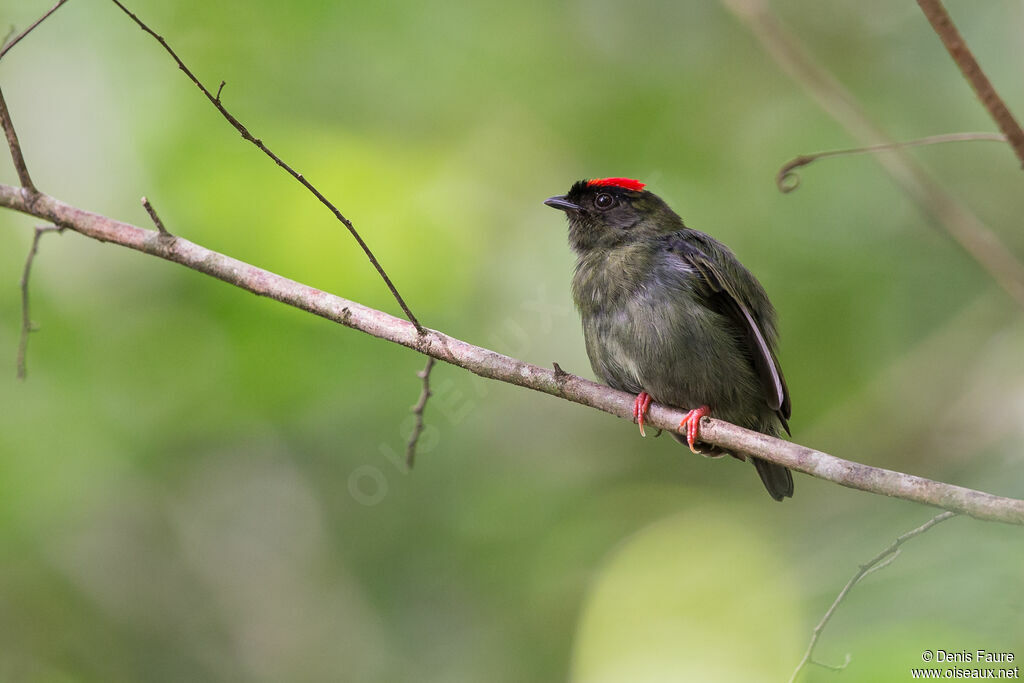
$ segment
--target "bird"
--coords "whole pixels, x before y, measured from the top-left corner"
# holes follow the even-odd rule
[[[630,178],[612,177],[576,181],[567,193],[545,199],[544,204],[564,212],[568,220],[568,241],[577,258],[572,283],[573,300],[581,318],[586,350],[594,373],[610,387],[637,395],[632,415],[644,435],[644,420],[651,401],[688,411],[679,426],[691,451],[714,458],[727,454],[725,449],[699,440],[700,419],[707,414],[774,437],[790,433],[791,398],[778,361],[776,313],[763,287],[727,246],[709,235],[687,227],[678,214],[641,182]],[[793,495],[793,478],[788,468],[753,456],[751,460],[770,496],[778,502]],[[729,453],[743,461],[743,454]]]

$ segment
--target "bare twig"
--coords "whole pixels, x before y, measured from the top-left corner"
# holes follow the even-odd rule
[[[887,567],[899,554],[901,545],[907,541],[926,532],[934,526],[955,516],[955,513],[946,511],[934,517],[922,525],[901,535],[889,546],[865,564],[860,566],[858,570],[842,589],[813,631],[808,647],[790,679],[790,683],[793,683],[808,663],[834,670],[846,669],[852,656],[848,653],[843,665],[830,665],[813,660],[813,653],[822,632],[843,600],[854,586],[869,574]]]
[[[874,157],[918,207],[935,225],[940,226],[1024,309],[1024,267],[993,231],[962,203],[947,192],[909,155],[899,149]],[[826,70],[813,59],[800,41],[782,26],[766,7],[763,0],[721,0],[752,32],[769,56],[812,96],[819,105],[863,145],[889,144],[893,142],[866,114],[850,93]]]
[[[396,343],[482,376],[538,391],[607,412],[623,419],[632,419],[634,396],[579,377],[536,366],[429,329],[422,335],[414,325],[399,318],[294,281],[205,248],[179,237],[169,241],[154,232],[74,207],[41,193],[31,203],[17,187],[0,184],[0,206],[36,216],[103,242],[113,243],[175,262],[261,296],[265,296],[385,340]],[[734,452],[755,456],[843,486],[942,508],[984,520],[1024,525],[1024,500],[1007,498],[907,474],[856,463],[714,419],[704,418],[701,422],[701,440]],[[651,427],[678,433],[683,411],[653,403],[646,421]]]
[[[406,465],[410,469],[414,466],[417,444],[424,427],[424,410],[428,400],[432,394],[430,387],[430,375],[435,362],[435,357],[428,357],[425,367],[416,374],[422,379],[422,389],[418,401],[410,410],[416,419],[407,444],[406,453]]]
[[[997,92],[968,47],[940,0],[918,0],[919,6],[967,81],[1000,129],[1006,136],[1022,165],[1024,165],[1024,132]]]
[[[5,40],[0,49],[0,59],[2,59],[6,54],[12,48],[45,20],[68,0],[59,0],[56,4],[36,21],[15,37],[9,42]]]
[[[170,234],[166,229],[147,197],[143,196],[141,199],[142,204],[161,235],[170,236]]]
[[[18,379],[24,381],[27,376],[27,348],[29,334],[35,330],[31,322],[29,304],[29,282],[31,270],[37,252],[40,239],[44,233],[55,231],[59,232],[64,229],[56,226],[39,226],[35,228],[33,238],[20,281],[22,312],[22,323],[16,362]]]
[[[9,40],[14,36],[17,31],[16,27],[12,24],[9,28],[8,32],[0,43],[0,51],[7,46]]]
[[[0,90],[0,124],[3,128],[11,154],[14,165],[22,187],[33,195],[37,191],[33,183],[26,164],[16,132],[1,89]]]
[[[253,136],[244,125],[225,108],[220,100],[220,88],[217,95],[212,94],[199,80],[169,45],[165,39],[154,31],[118,0],[111,0],[144,31],[157,40],[185,74],[201,91],[211,103],[232,126],[240,133],[243,138],[253,144],[312,193],[346,227],[376,270],[407,317],[421,335],[426,332],[402,297],[377,259],[349,219],[310,182],[273,152],[259,139]],[[220,87],[224,85],[223,80]]]
[[[781,192],[788,193],[798,188],[800,184],[800,176],[796,173],[796,169],[804,167],[818,160],[828,158],[873,153],[889,150],[962,141],[988,141],[1007,142],[1006,136],[1000,134],[979,132],[975,133],[958,133],[937,135],[906,141],[888,143],[848,149],[832,150],[796,157],[782,166],[776,176],[776,183]]]

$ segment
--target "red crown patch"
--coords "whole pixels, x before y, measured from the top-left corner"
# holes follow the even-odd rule
[[[615,177],[611,178],[593,179],[587,182],[587,186],[612,186],[635,191],[642,191],[646,184],[634,179]]]

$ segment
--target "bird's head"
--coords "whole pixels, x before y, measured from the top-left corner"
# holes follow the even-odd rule
[[[644,189],[645,183],[625,178],[604,178],[577,181],[567,194],[548,198],[544,204],[565,212],[569,222],[569,241],[574,251],[581,253],[597,248],[611,248],[684,228],[682,221],[659,197]]]

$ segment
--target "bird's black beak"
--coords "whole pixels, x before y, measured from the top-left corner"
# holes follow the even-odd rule
[[[566,199],[565,196],[554,196],[545,200],[544,204],[553,208],[564,211],[577,210],[581,209],[581,206],[571,202]]]

